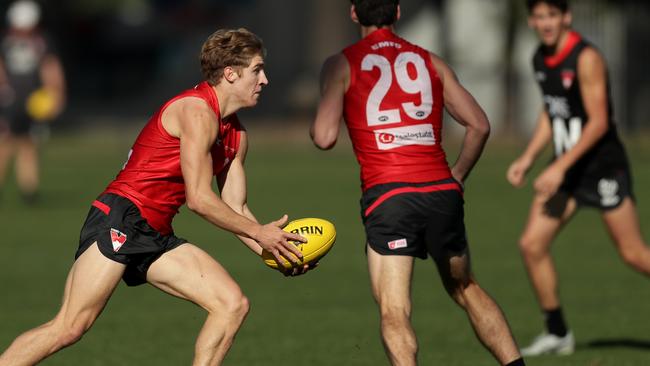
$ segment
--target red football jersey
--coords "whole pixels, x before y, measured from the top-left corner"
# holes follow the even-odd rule
[[[344,117],[357,159],[361,168],[362,190],[366,190],[374,185],[392,182],[420,183],[450,178],[451,174],[441,143],[443,100],[442,83],[431,61],[429,52],[398,37],[390,29],[382,28],[343,50],[350,69],[350,84],[345,96]]]
[[[109,184],[104,193],[113,193],[128,198],[140,209],[141,214],[153,228],[166,235],[173,232],[171,223],[180,206],[186,202],[185,186],[180,163],[180,140],[172,136],[164,129],[161,119],[162,114],[172,102],[185,97],[197,97],[205,100],[215,113],[219,122],[219,133],[211,151],[214,175],[218,174],[234,158],[239,147],[241,126],[235,114],[224,119],[221,118],[217,96],[207,82],[202,82],[193,89],[184,91],[167,102],[154,114],[138,136],[129,154],[128,159],[123,168],[114,181]]]

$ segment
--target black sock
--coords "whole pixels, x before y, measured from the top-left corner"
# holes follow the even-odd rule
[[[38,202],[39,198],[39,195],[37,191],[32,191],[34,192],[22,192],[21,195],[24,202],[28,205],[34,205]]]
[[[506,366],[525,366],[525,363],[522,357],[519,358],[505,365]]]
[[[560,307],[550,310],[545,310],[545,320],[546,326],[548,333],[561,337],[566,336],[567,332],[567,327],[563,317],[562,311]]]

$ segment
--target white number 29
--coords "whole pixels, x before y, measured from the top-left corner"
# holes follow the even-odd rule
[[[417,105],[411,102],[402,103],[402,108],[408,117],[418,120],[423,120],[431,114],[433,105],[431,78],[424,60],[419,54],[412,52],[404,52],[399,54],[392,66],[386,57],[375,54],[367,54],[362,61],[361,66],[362,71],[370,71],[377,67],[380,71],[380,77],[369,94],[366,104],[367,125],[372,126],[401,122],[399,109],[380,110],[380,105],[387,94],[393,82],[393,68],[398,87],[408,94],[420,94],[421,103]],[[416,72],[415,79],[410,78],[407,68],[408,64],[412,64]]]

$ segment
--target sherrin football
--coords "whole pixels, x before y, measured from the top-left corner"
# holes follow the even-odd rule
[[[330,250],[334,243],[336,238],[336,231],[334,225],[330,222],[326,220],[318,218],[304,218],[290,221],[282,230],[301,235],[307,239],[307,243],[293,242],[303,254],[302,264],[312,263],[317,261],[325,255]],[[278,264],[273,255],[265,250],[262,255],[262,257],[266,265],[277,270]],[[281,265],[287,269],[292,268],[292,263],[283,258]]]
[[[35,120],[41,122],[54,116],[55,102],[54,96],[51,92],[44,88],[39,88],[30,94],[26,102],[26,109],[29,116]]]

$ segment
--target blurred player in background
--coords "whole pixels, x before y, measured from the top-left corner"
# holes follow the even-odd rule
[[[571,14],[566,0],[528,0],[529,24],[542,42],[533,58],[535,74],[543,93],[544,108],[539,117],[534,135],[522,155],[512,163],[507,172],[507,179],[514,187],[522,187],[526,174],[549,141],[553,141],[554,159],[534,181],[535,192],[527,224],[519,242],[520,249],[540,305],[545,315],[546,330],[521,352],[525,355],[536,355],[548,353],[569,354],[574,351],[575,341],[564,320],[557,290],[557,276],[549,249],[550,245],[560,230],[571,218],[580,205],[600,209],[602,218],[623,260],[637,271],[650,275],[650,250],[642,238],[633,196],[629,163],[614,124],[610,88],[605,61],[599,52],[578,33],[571,29]]]
[[[417,361],[417,340],[410,322],[411,310],[410,290],[414,258],[431,256],[436,263],[445,287],[454,300],[465,310],[479,339],[502,365],[524,365],[502,312],[490,297],[478,284],[472,274],[464,221],[463,184],[479,157],[489,134],[489,123],[482,109],[458,81],[453,71],[437,56],[396,36],[393,32],[393,24],[400,18],[399,0],[352,0],[351,19],[360,25],[362,40],[333,55],[324,63],[321,77],[322,95],[316,118],[311,128],[311,135],[316,146],[322,149],[331,149],[337,140],[341,118],[345,120],[361,170],[362,190],[362,215],[367,237],[366,251],[373,294],[380,308],[382,338],[387,355],[393,365],[415,365]],[[454,166],[450,170],[441,143],[443,106],[466,131],[462,149]]]
[[[7,14],[9,29],[0,42],[0,106],[3,110],[3,120],[0,125],[0,190],[4,182],[10,160],[15,153],[15,168],[18,187],[26,202],[31,203],[35,201],[39,185],[39,161],[37,141],[34,135],[35,123],[44,123],[56,117],[63,109],[65,102],[65,80],[60,61],[53,51],[50,43],[39,30],[40,8],[36,3],[30,0],[20,0],[10,5]]]
[[[220,264],[202,249],[174,235],[171,223],[180,206],[186,202],[189,209],[214,225],[235,234],[258,256],[266,249],[279,260],[281,255],[297,263],[301,253],[291,241],[304,242],[304,237],[281,230],[287,220],[287,216],[265,225],[260,225],[248,208],[244,164],[248,144],[246,131],[239,122],[235,113],[242,108],[255,106],[264,86],[268,84],[264,69],[264,49],[260,38],[245,29],[217,31],[204,43],[201,54],[201,67],[205,81],[169,100],[153,115],[136,140],[122,171],[92,205],[82,231],[75,261],[68,275],[61,310],[52,320],[19,336],[0,357],[0,366],[32,365],[61,349],[78,341],[98,317],[121,278],[130,286],[148,283],[169,294],[191,301],[206,310],[208,315],[196,341],[194,365],[220,365],[249,309],[248,301],[237,284]],[[287,274],[302,274],[309,268],[305,266],[292,268]],[[216,175],[220,196],[213,191],[212,183]]]

